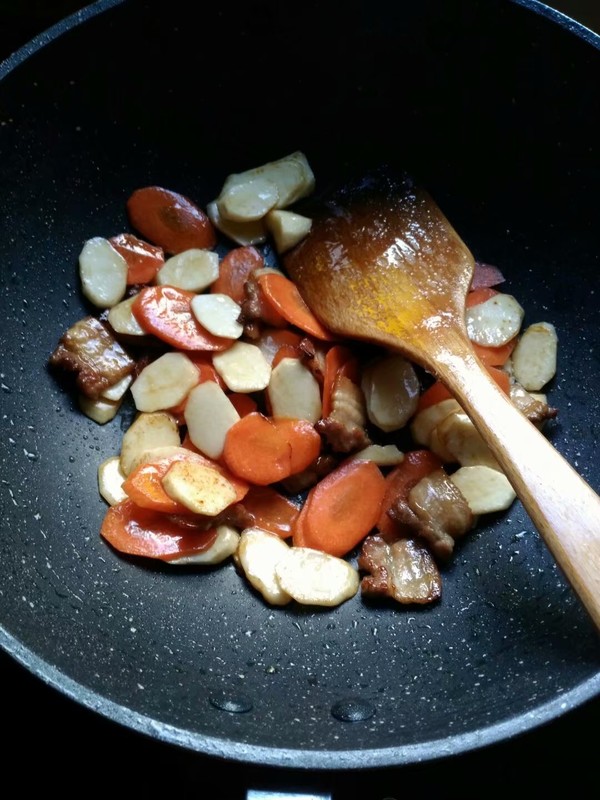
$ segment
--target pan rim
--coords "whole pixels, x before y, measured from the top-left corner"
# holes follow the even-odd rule
[[[600,694],[600,671],[568,691],[536,708],[481,729],[410,745],[360,750],[313,750],[270,747],[236,742],[193,732],[154,719],[116,702],[74,680],[49,662],[41,658],[0,624],[0,648],[18,663],[47,685],[76,703],[123,727],[154,739],[211,757],[237,761],[241,763],[288,768],[327,771],[390,767],[427,762],[477,750],[529,732],[582,706]],[[81,24],[115,7],[126,4],[127,0],[98,0],[67,16],[20,47],[0,63],[0,81],[44,47]],[[574,19],[538,0],[505,0],[548,19],[600,51],[600,35]]]
[[[448,737],[402,746],[357,750],[312,750],[271,747],[235,742],[189,731],[154,719],[115,702],[69,677],[63,672],[38,656],[0,625],[0,646],[22,666],[49,686],[78,704],[127,729],[132,730],[156,740],[210,757],[231,760],[250,765],[328,771],[394,767],[427,762],[476,751],[527,733],[580,707],[600,694],[600,672],[566,692],[536,708],[487,727]]]

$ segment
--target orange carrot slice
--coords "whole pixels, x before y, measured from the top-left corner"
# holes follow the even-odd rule
[[[289,323],[321,340],[331,341],[335,339],[334,335],[324,326],[319,322],[303,299],[295,283],[282,274],[274,273],[266,273],[258,276],[258,282],[267,300],[278,313]]]
[[[165,252],[175,254],[192,248],[213,249],[216,243],[216,234],[213,225],[205,212],[185,196],[158,186],[151,186],[138,189],[128,198],[126,208],[130,224],[148,241],[163,248]]]
[[[484,302],[496,295],[498,291],[490,287],[481,287],[468,292],[467,291],[466,300],[466,308],[469,308]]]
[[[149,283],[153,281],[158,271],[165,262],[163,249],[142,240],[130,233],[122,233],[109,239],[110,245],[125,259],[128,268],[127,275],[127,285]]]
[[[514,337],[503,345],[496,347],[485,346],[472,343],[473,348],[481,361],[487,366],[501,367],[506,363],[518,341],[518,337]]]
[[[262,486],[278,482],[305,469],[312,464],[320,452],[321,438],[312,425],[304,420],[280,418],[276,419],[268,417],[257,411],[244,416],[230,427],[227,433],[222,457],[224,462],[232,472],[250,483]]]
[[[386,486],[385,480],[380,470],[373,462],[363,461],[348,461],[338,467],[311,489],[307,497],[300,535],[306,546],[339,557],[347,555],[371,530],[376,524],[380,514]]]
[[[214,528],[204,529],[205,521],[201,520],[196,525],[191,521],[179,520],[162,513],[139,507],[129,499],[107,509],[99,534],[117,550],[127,555],[142,556],[167,561],[200,553],[212,546],[218,534]]]
[[[191,300],[196,294],[167,285],[145,287],[140,291],[132,305],[132,312],[142,328],[175,348],[192,351],[222,351],[231,346],[232,340],[214,336],[202,327],[195,317],[191,309]]]
[[[271,532],[282,538],[289,538],[292,534],[295,522],[300,512],[300,507],[270,486],[252,486],[242,502],[243,509],[253,518],[252,526]]]
[[[262,255],[255,247],[249,246],[233,248],[222,259],[219,266],[219,277],[212,285],[210,291],[214,293],[226,294],[240,305],[245,298],[244,285],[251,273],[255,270],[264,266],[264,260]]]
[[[228,397],[240,416],[241,418],[256,411],[258,407],[257,403],[249,394],[237,393],[229,393]]]

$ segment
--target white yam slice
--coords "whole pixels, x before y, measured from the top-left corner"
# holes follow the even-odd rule
[[[108,504],[112,506],[116,505],[120,502],[127,499],[127,495],[124,491],[122,487],[125,477],[120,468],[120,460],[118,456],[112,456],[105,460],[99,465],[98,472],[98,484],[100,494]]]
[[[450,476],[450,480],[456,485],[467,502],[473,514],[477,515],[502,511],[510,507],[516,497],[516,493],[503,473],[484,465],[462,466]]]
[[[359,451],[352,456],[353,459],[371,461],[379,466],[395,466],[401,463],[404,459],[404,454],[395,444],[384,445],[372,444]]]
[[[272,371],[267,390],[272,416],[277,417],[284,417],[307,420],[313,424],[320,419],[322,411],[321,395],[319,383],[309,369],[298,358],[283,358]]]
[[[112,246],[108,240],[102,237],[95,237],[86,241],[79,256],[79,272],[84,296],[93,304],[100,308],[110,308],[122,300],[126,292],[127,270],[127,264],[125,260]]]
[[[258,167],[229,175],[224,184],[220,197],[224,195],[234,186],[247,183],[258,178],[266,179],[276,185],[278,193],[277,208],[286,208],[311,192],[314,188],[315,182],[314,175],[304,154],[300,150],[280,159],[266,163]]]
[[[357,570],[346,561],[323,552],[303,547],[292,547],[285,558],[279,561],[275,567],[275,573],[280,586],[286,592],[295,600],[302,604],[333,607],[340,604],[354,596],[359,589],[359,576]]]
[[[217,278],[219,274],[219,257],[216,252],[204,249],[192,248],[177,254],[167,259],[156,275],[156,284],[161,285],[168,285],[185,290],[195,292],[201,292],[208,288]]]
[[[219,213],[225,219],[239,222],[243,222],[259,220],[275,207],[279,199],[278,186],[262,174],[239,183],[233,183],[224,191],[220,195],[217,201]]]
[[[181,446],[179,428],[175,419],[171,414],[165,412],[139,413],[125,433],[122,440],[120,458],[120,466],[124,475],[128,476],[136,464],[141,455],[146,451],[165,446]]]
[[[207,549],[201,552],[191,555],[169,560],[164,563],[171,565],[213,565],[221,563],[234,554],[237,550],[240,536],[236,529],[226,525],[217,526],[217,537],[211,546]]]
[[[240,305],[227,295],[218,293],[200,294],[194,297],[191,302],[191,309],[196,318],[205,329],[215,336],[233,339],[239,338],[244,330],[243,326],[239,321],[241,310]]]
[[[132,311],[132,306],[138,295],[134,295],[121,301],[110,308],[107,316],[108,322],[112,328],[116,333],[131,336],[143,336],[147,333],[140,325]]]
[[[209,218],[215,227],[226,236],[241,246],[246,246],[264,243],[267,237],[267,232],[263,220],[240,222],[225,219],[220,215],[216,201],[213,201],[207,205],[206,211]]]
[[[420,388],[419,380],[412,364],[400,355],[392,355],[380,359],[364,369],[361,383],[366,403],[367,416],[372,423],[385,432],[395,431],[403,427],[415,413],[417,407]]]
[[[416,414],[411,422],[410,427],[412,435],[416,442],[424,446],[429,447],[431,434],[436,426],[452,413],[463,411],[456,399],[450,398],[436,403],[420,411]]]
[[[160,482],[168,496],[181,503],[195,513],[213,517],[220,513],[237,499],[236,490],[232,483],[216,469],[208,465],[195,462],[182,460],[173,463]]]
[[[113,419],[116,415],[121,405],[121,400],[114,401],[102,398],[92,399],[82,394],[78,394],[78,403],[81,411],[88,417],[98,424],[105,424]]]
[[[184,411],[184,416],[189,437],[193,444],[208,457],[215,459],[219,458],[222,454],[227,432],[232,425],[240,418],[237,411],[225,393],[215,381],[205,381],[192,389],[188,396]]]
[[[101,396],[104,400],[116,401],[121,400],[130,386],[133,380],[133,378],[131,374],[125,376],[104,391]]]
[[[434,429],[438,436],[443,449],[452,456],[452,460],[463,466],[484,465],[500,471],[500,467],[488,446],[483,439],[468,416],[462,412],[452,414],[445,419]],[[444,456],[438,453],[445,461]]]
[[[498,347],[506,343],[519,333],[524,315],[524,310],[512,295],[497,293],[486,301],[466,309],[465,319],[468,335],[471,341],[480,345]]]
[[[190,391],[198,382],[198,370],[191,360],[184,353],[174,352],[168,352],[153,361],[142,370],[131,386],[131,390],[136,408],[140,411],[151,412],[170,408],[182,402]]]
[[[557,363],[557,336],[555,327],[551,324],[546,322],[541,322],[530,325],[523,333],[512,354],[512,368],[516,379],[527,391],[538,391],[548,383],[555,375]]]
[[[281,560],[286,558],[290,549],[286,542],[274,534],[258,528],[247,528],[241,533],[237,554],[237,562],[249,582],[263,597],[271,605],[281,606],[291,602],[291,597],[280,585],[275,572],[276,566]]]
[[[281,255],[292,248],[308,235],[312,227],[312,219],[302,215],[286,210],[272,210],[265,216],[265,223],[268,231],[272,235],[277,253]]]
[[[213,366],[231,392],[249,393],[263,390],[268,386],[271,375],[271,367],[267,362],[258,346],[237,340],[231,347],[224,351],[213,355]]]

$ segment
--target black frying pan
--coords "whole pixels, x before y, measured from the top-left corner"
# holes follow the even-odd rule
[[[415,611],[367,606],[358,598],[331,612],[268,609],[242,585],[232,568],[177,573],[119,558],[100,541],[97,533],[104,509],[95,489],[98,460],[117,451],[123,429],[118,422],[101,429],[81,416],[44,364],[64,329],[86,311],[77,288],[76,254],[86,237],[116,233],[125,226],[124,201],[133,188],[152,182],[170,186],[204,204],[215,195],[225,174],[303,148],[322,182],[342,176],[348,167],[382,161],[408,167],[426,184],[477,257],[500,265],[530,317],[553,321],[560,334],[559,374],[549,393],[562,412],[547,435],[597,490],[599,482],[595,456],[598,433],[598,297],[593,291],[597,266],[597,124],[598,38],[510,2],[424,2],[418,8],[354,3],[287,7],[265,2],[204,9],[201,30],[178,2],[166,8],[132,0],[123,4],[99,3],[45,45],[7,62],[2,79],[2,266],[7,288],[3,296],[3,506],[0,639],[5,649],[40,678],[104,717],[156,739],[213,757],[260,765],[342,769],[403,765],[469,751],[528,731],[592,700],[600,689],[598,637],[519,505],[483,526],[462,545],[444,577],[445,597],[439,606]],[[344,702],[365,718],[349,724],[333,712]]]

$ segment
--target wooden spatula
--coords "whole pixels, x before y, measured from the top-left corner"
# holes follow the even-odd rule
[[[528,419],[512,405],[487,374],[472,350],[465,328],[465,300],[475,265],[471,253],[431,197],[408,181],[382,178],[353,186],[336,194],[314,218],[311,233],[285,257],[285,267],[314,314],[335,333],[396,349],[445,382],[489,446],[554,557],[600,630],[600,498]]]

